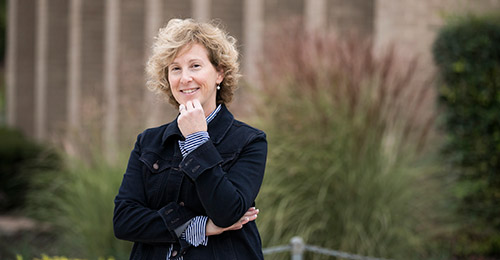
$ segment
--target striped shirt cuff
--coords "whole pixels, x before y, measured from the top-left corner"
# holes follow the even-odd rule
[[[196,247],[200,245],[206,246],[208,242],[208,238],[205,233],[206,229],[206,224],[208,220],[208,216],[195,216],[191,221],[189,225],[186,229],[181,235],[181,238],[184,239],[190,244]]]
[[[197,148],[201,145],[209,140],[209,135],[207,131],[201,131],[188,135],[185,140],[186,141],[179,141],[179,146],[183,157],[187,156],[188,154]]]

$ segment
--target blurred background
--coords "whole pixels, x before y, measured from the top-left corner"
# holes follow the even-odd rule
[[[301,236],[307,244],[363,255],[396,259],[500,259],[500,0],[208,0],[0,0],[0,259],[31,259],[52,256],[93,259],[127,259],[131,244],[114,239],[112,228],[113,199],[118,190],[134,140],[143,129],[171,122],[178,111],[146,89],[144,67],[156,32],[172,18],[193,18],[206,21],[214,20],[237,38],[244,78],[229,109],[240,119],[266,131],[270,145],[265,179],[256,203],[261,212],[257,221],[265,248],[287,244],[293,236]],[[266,255],[266,259],[291,259],[288,251]],[[343,259],[307,252],[305,259]]]

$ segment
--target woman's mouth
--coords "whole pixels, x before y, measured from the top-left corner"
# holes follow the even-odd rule
[[[182,93],[187,94],[191,94],[197,91],[198,90],[200,89],[198,88],[195,88],[191,89],[187,89],[181,90]]]

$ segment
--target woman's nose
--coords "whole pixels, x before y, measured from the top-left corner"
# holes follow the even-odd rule
[[[190,82],[191,80],[192,82],[192,78],[189,72],[185,70],[182,73],[181,79],[181,83],[184,84],[186,84]]]

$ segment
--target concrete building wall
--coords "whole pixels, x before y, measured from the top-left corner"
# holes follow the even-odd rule
[[[269,24],[285,21],[290,18],[301,17],[304,13],[305,7],[304,0],[265,0],[264,3],[264,19],[265,25],[271,25]]]
[[[325,10],[327,13],[327,28],[336,31],[342,35],[349,35],[372,36],[374,24],[375,4],[375,0],[353,0],[349,1],[341,0],[331,0],[327,2]]]
[[[452,15],[470,13],[479,14],[495,10],[500,10],[500,0],[429,0],[423,1],[401,0],[397,1],[391,0],[377,0],[376,4],[374,22],[375,26],[374,37],[376,45],[381,48],[390,44],[396,45],[400,54],[410,56],[415,55],[419,58],[421,63],[432,66],[432,58],[431,47],[439,29],[445,22],[447,17]]]
[[[154,34],[172,18],[185,18],[218,19],[238,41],[244,75],[251,81],[258,81],[258,74],[255,65],[262,47],[266,41],[265,31],[273,25],[300,16],[307,28],[318,30],[327,29],[336,31],[341,35],[355,34],[372,37],[378,49],[394,42],[402,54],[418,56],[427,67],[432,67],[431,46],[446,14],[470,12],[479,13],[500,9],[500,0],[340,0],[192,0],[188,1],[168,0],[45,0],[35,3],[30,0],[9,0],[9,26],[7,106],[8,123],[31,136],[42,133],[41,138],[46,139],[60,135],[69,124],[83,135],[119,135],[128,141],[137,133],[137,129],[160,124],[172,119],[178,111],[150,94],[145,87],[144,67]],[[114,19],[109,19],[110,15],[118,15],[118,26],[108,26]],[[119,9],[114,12],[106,9],[111,2]],[[245,92],[239,90],[236,97],[241,99]],[[110,32],[117,35],[117,39],[108,36]],[[45,21],[46,26],[39,25],[40,20]],[[115,86],[109,87],[109,82],[114,82]],[[109,56],[109,50],[117,54]],[[123,142],[121,138],[116,138],[116,142]],[[117,124],[108,122],[117,119]],[[110,127],[118,129],[111,132]]]
[[[241,53],[241,47],[244,43],[243,32],[243,0],[212,0],[213,7],[211,10],[211,18],[216,19],[221,21],[228,32],[238,40],[238,46]]]
[[[173,0],[164,0],[164,11],[162,16],[163,20],[162,25],[166,25],[167,22],[172,18],[186,18],[193,17],[192,6],[192,1],[187,0],[183,1]]]

